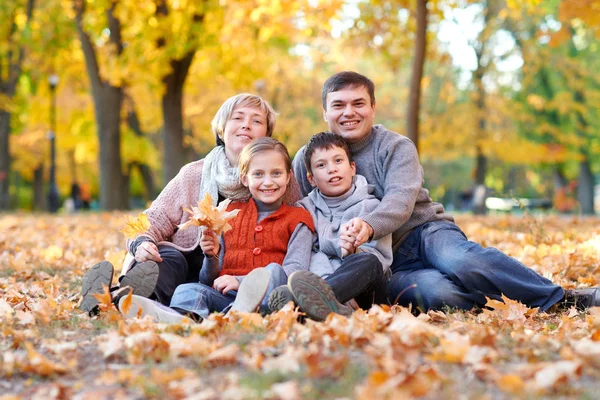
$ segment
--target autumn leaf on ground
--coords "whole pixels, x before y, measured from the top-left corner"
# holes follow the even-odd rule
[[[112,297],[109,288],[103,284],[102,286],[103,288],[103,293],[99,294],[93,294],[93,295],[99,302],[99,307],[101,311],[105,311],[110,309],[112,306]]]
[[[207,193],[203,199],[199,201],[197,207],[193,206],[183,209],[191,215],[190,220],[183,224],[178,225],[179,229],[185,229],[190,226],[204,226],[213,231],[218,235],[219,235],[232,229],[228,222],[230,220],[237,216],[239,210],[226,211],[231,201],[229,198],[221,202],[218,207],[213,206],[211,196]]]
[[[126,220],[125,223],[125,227],[121,229],[121,231],[127,239],[132,239],[147,231],[150,227],[150,223],[146,214],[141,213],[136,217],[128,216],[124,216]]]
[[[123,315],[127,315],[132,305],[132,299],[133,291],[129,289],[129,293],[126,296],[122,303],[120,305],[120,309],[123,314]]]

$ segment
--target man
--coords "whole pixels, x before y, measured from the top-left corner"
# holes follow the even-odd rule
[[[446,214],[441,204],[433,202],[423,184],[423,169],[419,162],[416,148],[408,138],[388,130],[381,125],[374,125],[375,105],[374,84],[370,79],[357,73],[346,71],[334,75],[325,82],[322,91],[323,116],[331,131],[347,139],[355,162],[357,173],[363,175],[375,188],[375,195],[382,201],[376,209],[360,218],[354,218],[346,224],[344,240],[354,241],[356,247],[367,241],[392,233],[394,258],[391,268],[393,275],[388,287],[388,301],[405,305],[411,304],[422,311],[441,308],[445,306],[466,309],[484,305],[487,297],[501,301],[501,294],[532,307],[538,307],[543,311],[566,299],[583,308],[600,305],[600,290],[594,288],[566,291],[514,259],[493,248],[483,248],[479,244],[469,241],[450,215]],[[303,160],[303,147],[294,158],[294,171],[305,195],[311,190]]]

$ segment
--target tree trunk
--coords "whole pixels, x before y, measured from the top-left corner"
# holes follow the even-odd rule
[[[96,119],[100,144],[100,208],[105,210],[128,209],[128,185],[126,185],[126,178],[122,171],[120,125],[120,114],[123,97],[122,87],[114,87],[104,83],[94,95]]]
[[[86,4],[85,0],[74,0],[74,8],[76,15],[76,25],[86,63],[86,68],[91,85],[93,98],[97,130],[100,146],[100,208],[107,210],[122,209],[128,208],[128,197],[129,193],[125,175],[122,170],[120,148],[120,115],[123,99],[123,88],[115,87],[101,79],[95,48],[89,36],[83,29],[83,18]],[[112,8],[107,11],[107,15],[110,31],[110,40],[116,47],[119,54],[122,50],[119,21],[113,15],[114,3]]]
[[[9,190],[10,182],[9,180],[10,170],[9,135],[10,135],[10,121],[11,115],[9,112],[0,109],[0,210],[8,210],[10,205],[10,199]]]
[[[46,197],[44,189],[44,164],[42,163],[34,170],[33,191],[33,209],[40,211],[46,210]]]
[[[579,166],[578,194],[578,199],[581,209],[581,213],[585,215],[594,215],[594,178],[590,164],[589,158],[586,154],[583,160],[580,161]]]
[[[164,124],[163,130],[164,150],[164,168],[163,172],[164,184],[168,183],[179,171],[186,162],[183,141],[183,108],[182,104],[183,94],[183,87],[192,61],[195,54],[195,49],[180,60],[171,60],[171,73],[164,78],[165,92],[162,98],[162,104]]]
[[[152,172],[150,168],[146,163],[135,162],[130,164],[128,171],[129,171],[128,176],[131,176],[131,172],[132,168],[137,167],[141,175],[145,189],[144,199],[147,201],[154,199],[157,193]],[[127,123],[129,127],[137,137],[142,137],[146,135],[142,130],[138,115],[132,98],[126,95],[127,111]]]
[[[419,147],[419,120],[420,110],[421,86],[425,60],[427,39],[426,35],[427,27],[427,0],[417,0],[417,6],[416,17],[417,23],[415,45],[412,67],[412,74],[407,113],[407,137],[412,140],[418,151]]]

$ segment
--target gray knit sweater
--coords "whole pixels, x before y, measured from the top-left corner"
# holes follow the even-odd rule
[[[423,188],[424,174],[414,145],[408,138],[388,130],[383,125],[375,125],[369,135],[357,143],[349,144],[356,165],[357,173],[364,176],[368,183],[375,186],[375,196],[382,201],[377,208],[362,217],[374,230],[374,239],[378,239],[392,232],[392,247],[394,251],[398,249],[405,238],[414,228],[429,221],[442,220],[454,221],[451,215],[446,214],[442,205],[431,200],[427,189]],[[293,162],[294,172],[304,196],[313,190],[306,176],[306,168],[303,161],[304,146],[297,152]]]

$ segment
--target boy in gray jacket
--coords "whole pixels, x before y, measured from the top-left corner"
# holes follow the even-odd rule
[[[311,213],[316,231],[309,270],[293,273],[289,278],[287,287],[281,287],[270,296],[270,309],[279,309],[291,299],[312,319],[323,321],[331,311],[346,315],[351,314],[351,309],[341,304],[355,299],[358,305],[367,309],[375,302],[382,302],[386,299],[382,295],[390,274],[390,267],[392,260],[391,235],[387,235],[354,248],[353,241],[347,240],[349,232],[344,232],[343,225],[356,217],[366,215],[376,208],[380,201],[373,195],[374,187],[368,184],[364,177],[356,174],[356,169],[347,143],[341,136],[328,132],[322,132],[313,136],[305,148],[304,157],[308,179],[314,189],[298,203]]]

